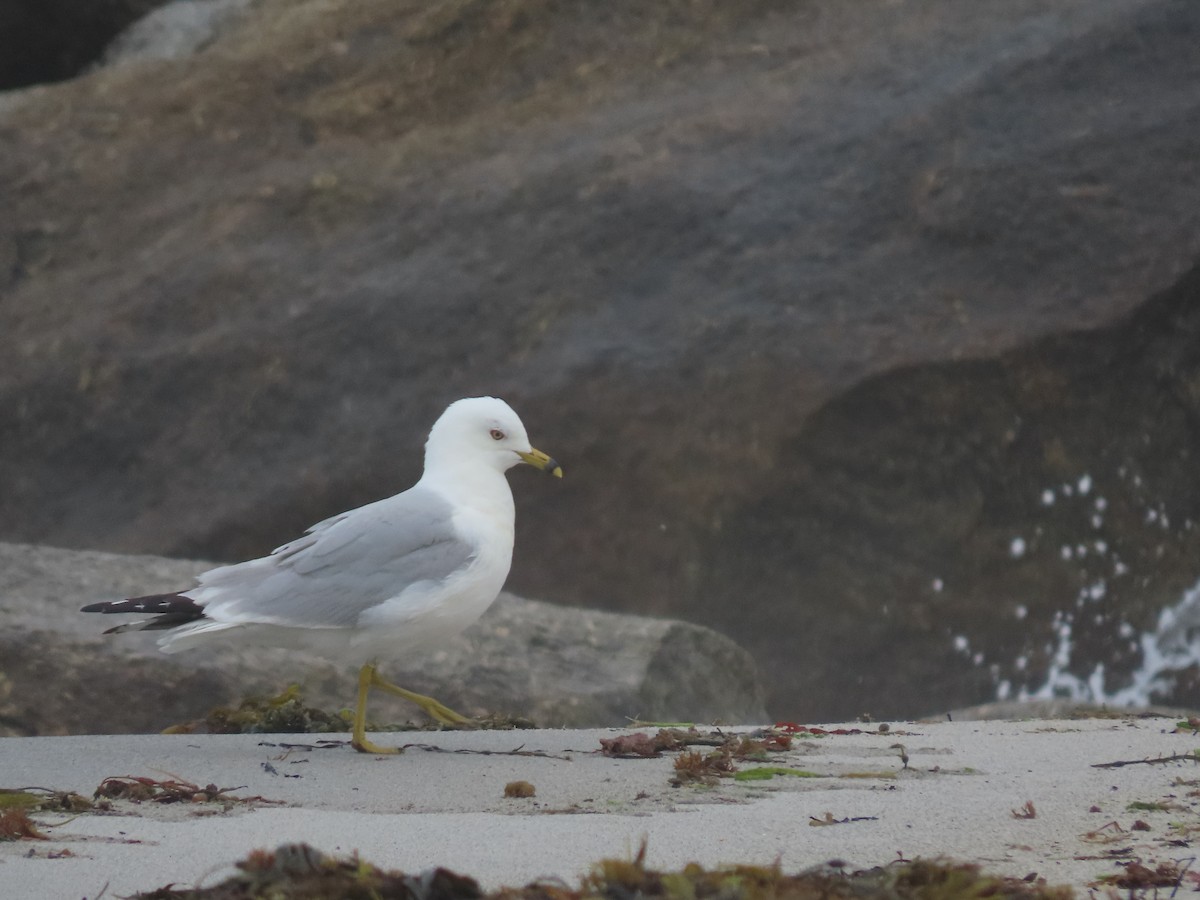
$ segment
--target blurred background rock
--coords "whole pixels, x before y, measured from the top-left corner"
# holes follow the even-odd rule
[[[1200,5],[1184,0],[879,0],[787,2],[516,0],[188,0],[118,37],[155,3],[11,2],[0,16],[0,147],[0,540],[227,561],[260,555],[324,516],[406,488],[418,473],[424,432],[449,399],[485,392],[507,398],[569,473],[560,486],[514,474],[519,526],[511,589],[558,603],[686,619],[727,633],[756,657],[774,718],[900,717],[1025,696],[1194,705],[1199,674],[1191,638],[1200,508],[1194,452],[1200,414]]]
[[[97,597],[115,598],[187,585],[210,563],[0,543],[0,736],[154,732],[207,719],[214,707],[236,708],[246,699],[278,701],[294,684],[303,706],[348,716],[357,687],[356,669],[278,648],[213,645],[180,655],[160,653],[155,633],[137,632],[117,638],[100,633],[114,621],[79,614],[79,606]],[[388,677],[408,688],[434,695],[465,715],[489,718],[500,727],[520,718],[522,727],[595,727],[628,725],[635,720],[760,723],[767,718],[755,659],[728,638],[702,626],[671,620],[577,609],[528,600],[504,593],[478,622],[457,638],[426,653],[383,662]],[[370,701],[370,722],[379,725],[429,722],[416,706],[381,693]]]

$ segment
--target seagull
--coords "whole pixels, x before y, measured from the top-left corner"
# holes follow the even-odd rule
[[[360,667],[351,743],[360,753],[385,754],[402,751],[372,743],[366,736],[366,705],[370,688],[378,688],[413,702],[441,724],[470,724],[470,720],[433,699],[390,683],[377,672],[380,659],[426,650],[449,639],[477,620],[495,599],[509,574],[514,538],[515,507],[506,471],[522,462],[561,479],[563,470],[553,458],[531,446],[525,427],[510,405],[494,397],[475,397],[454,401],[433,425],[426,442],[423,474],[414,486],[399,494],[325,519],[264,557],[206,571],[197,577],[198,585],[182,591],[86,605],[82,612],[150,614],[154,617],[108,629],[105,633],[163,630],[159,649],[171,654],[209,641],[303,649],[327,658],[352,661]]]

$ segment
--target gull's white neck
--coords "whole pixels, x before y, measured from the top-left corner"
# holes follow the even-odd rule
[[[511,526],[515,511],[512,492],[504,472],[490,465],[480,465],[478,461],[446,460],[431,460],[427,458],[425,470],[419,483],[440,493],[458,506],[476,510]]]

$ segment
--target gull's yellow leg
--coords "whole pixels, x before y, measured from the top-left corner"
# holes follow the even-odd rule
[[[400,748],[392,748],[380,746],[368,740],[365,734],[367,697],[371,686],[378,678],[374,664],[369,663],[361,667],[359,674],[357,698],[354,717],[351,743],[355,750],[365,753],[382,754],[396,754],[402,752]]]
[[[389,692],[417,705],[428,715],[443,725],[471,726],[475,724],[472,720],[450,709],[433,698],[407,690],[387,681],[380,676],[373,665],[370,665],[370,685]],[[360,693],[364,674],[360,672]]]
[[[375,664],[369,663],[361,667],[358,678],[358,691],[353,723],[351,745],[360,752],[378,754],[396,754],[403,751],[399,748],[383,747],[368,740],[366,736],[366,712],[367,698],[371,687],[376,687],[394,694],[417,705],[429,716],[444,725],[470,726],[474,724],[472,720],[450,709],[433,698],[410,691],[388,682],[378,674]]]

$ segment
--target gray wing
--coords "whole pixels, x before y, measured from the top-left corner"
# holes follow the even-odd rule
[[[400,494],[314,524],[305,535],[276,549],[269,557],[207,571],[199,577],[199,586],[185,593],[204,606],[205,614],[216,621],[276,624],[296,627],[329,628],[354,626],[363,612],[397,595],[412,585],[441,581],[469,565],[477,549],[457,533],[452,522],[453,507],[440,494],[419,486]]]

